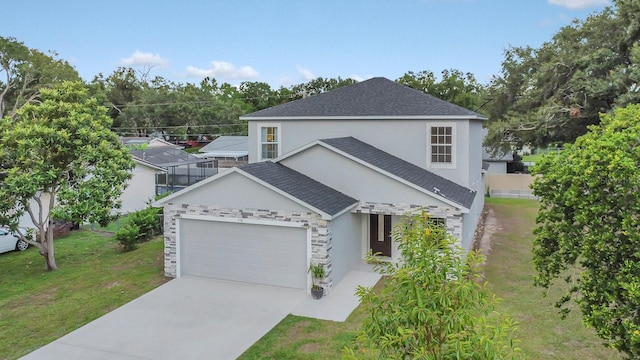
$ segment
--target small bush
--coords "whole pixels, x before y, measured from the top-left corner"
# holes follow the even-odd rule
[[[137,225],[132,223],[128,223],[115,233],[115,238],[123,247],[123,251],[131,251],[137,248],[137,244],[140,240],[142,236],[140,229]]]
[[[115,234],[116,239],[123,247],[123,251],[130,251],[137,248],[136,244],[138,243],[147,241],[157,234],[161,233],[162,229],[162,209],[149,207],[145,209],[131,213],[127,219],[127,223],[119,230]]]
[[[161,210],[162,209],[157,208],[149,207],[148,208],[138,211],[131,213],[128,219],[128,224],[132,224],[137,226],[141,234],[140,241],[145,241],[149,239],[155,235],[160,233],[162,225],[160,216],[158,216]]]

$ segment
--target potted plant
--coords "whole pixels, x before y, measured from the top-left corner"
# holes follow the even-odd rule
[[[323,264],[315,264],[311,263],[309,268],[309,272],[312,278],[312,283],[311,294],[314,299],[319,299],[323,296],[324,290],[320,283],[325,277],[325,272]]]

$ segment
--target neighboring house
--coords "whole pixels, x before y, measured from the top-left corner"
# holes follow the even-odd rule
[[[175,192],[194,184],[218,173],[218,171],[215,160],[205,159],[199,158],[180,149],[175,148],[171,146],[159,146],[155,147],[148,147],[142,150],[132,150],[131,152],[134,158],[150,163],[165,170],[165,171],[156,174],[155,193],[158,195],[163,194],[168,191]]]
[[[177,149],[183,149],[184,147],[159,138],[147,137],[121,137],[120,139],[121,143],[134,149],[151,148],[165,147],[169,147]]]
[[[235,166],[246,164],[248,161],[248,136],[220,136],[199,150],[200,153],[196,156],[217,160],[219,168],[229,168]]]
[[[491,174],[506,174],[508,165],[510,163],[514,161],[513,155],[511,151],[507,152],[506,154],[501,152],[494,154],[490,148],[485,147],[482,151],[482,155],[483,161],[487,163],[487,167],[486,171]]]
[[[508,164],[514,161],[513,153],[510,150],[506,153],[499,151],[495,152],[489,147],[483,147],[482,152],[482,159],[486,164],[486,171],[491,174],[506,174]],[[487,135],[489,130],[485,128],[483,131],[483,140]]]
[[[124,214],[141,210],[147,207],[150,201],[154,201],[156,194],[156,175],[166,173],[166,169],[153,164],[138,158],[134,156],[135,167],[132,172],[132,178],[128,181],[128,185],[120,196],[121,202],[121,208],[117,211]]]
[[[482,124],[484,116],[384,78],[374,78],[350,86],[269,108],[240,117],[249,123],[249,164],[233,168],[156,202],[165,209],[165,273],[169,276],[192,275],[305,289],[310,289],[310,278],[306,270],[311,262],[324,264],[327,273],[324,283],[327,292],[350,271],[362,265],[364,256],[369,251],[381,254],[382,259],[397,260],[400,254],[391,237],[391,227],[402,222],[404,214],[424,210],[455,237],[463,248],[469,249],[484,205],[482,167]]]

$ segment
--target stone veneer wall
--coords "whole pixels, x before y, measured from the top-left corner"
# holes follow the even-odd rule
[[[409,204],[395,204],[381,203],[361,202],[351,211],[357,213],[369,214],[402,215],[412,214],[423,210],[428,214],[434,217],[442,218],[446,219],[447,232],[456,238],[458,245],[461,245],[463,220],[462,212],[452,207],[428,206]]]
[[[262,209],[234,209],[209,206],[169,203],[164,206],[164,267],[166,277],[176,277],[176,219],[183,214],[207,216],[264,220],[273,220],[297,223],[303,223],[306,227],[311,228],[311,262],[316,263],[323,263],[328,277],[322,283],[325,287],[325,292],[329,293],[333,285],[331,279],[331,264],[328,253],[331,241],[331,233],[328,222],[319,215],[313,212],[303,212],[281,211]]]

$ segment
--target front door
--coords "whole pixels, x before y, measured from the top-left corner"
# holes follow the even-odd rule
[[[377,254],[384,256],[391,257],[391,215],[374,214],[370,214],[369,222],[370,248],[373,254]]]

